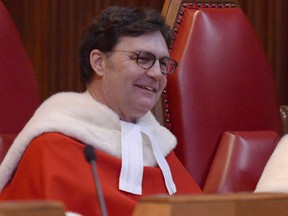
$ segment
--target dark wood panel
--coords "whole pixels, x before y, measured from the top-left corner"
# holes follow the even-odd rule
[[[276,5],[275,8],[275,26],[274,37],[270,39],[273,40],[273,44],[275,48],[273,54],[274,57],[273,62],[274,68],[275,66],[277,84],[279,93],[280,102],[283,104],[288,104],[288,26],[287,22],[288,16],[288,0],[275,0]]]
[[[281,104],[288,104],[288,65],[287,61],[288,57],[288,26],[287,22],[288,10],[288,0],[238,0],[239,3],[244,12],[246,13],[250,21],[257,33],[263,44],[275,73],[276,83],[278,92],[279,102]]]

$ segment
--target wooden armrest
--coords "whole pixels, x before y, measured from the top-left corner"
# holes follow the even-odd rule
[[[48,201],[4,201],[0,202],[0,215],[3,216],[40,216],[38,215],[45,216],[65,216],[64,208],[62,204],[63,203]]]
[[[138,203],[132,216],[144,216],[148,215],[167,216],[221,216],[225,215],[234,216],[253,216],[257,215],[266,216],[282,216],[287,214],[288,208],[288,194],[242,193],[237,193],[235,194],[213,194],[191,195],[183,195],[142,197]]]

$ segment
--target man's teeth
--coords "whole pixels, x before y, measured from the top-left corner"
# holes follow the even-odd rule
[[[151,91],[155,91],[156,90],[150,87],[146,86],[139,85],[141,86],[138,87],[140,87],[147,90]]]

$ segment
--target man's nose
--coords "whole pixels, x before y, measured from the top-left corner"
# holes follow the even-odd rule
[[[156,80],[158,80],[162,78],[163,76],[162,72],[161,71],[160,64],[159,60],[156,60],[153,66],[149,69],[148,69],[146,73],[147,75],[148,76]]]

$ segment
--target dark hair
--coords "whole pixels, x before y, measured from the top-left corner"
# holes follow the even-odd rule
[[[130,36],[135,37],[143,35],[143,34],[157,31],[161,32],[166,42],[168,48],[170,47],[172,38],[170,27],[166,25],[164,20],[160,13],[154,9],[148,8],[140,8],[118,7],[109,7],[101,13],[99,17],[95,20],[87,30],[84,36],[80,45],[80,59],[81,81],[83,84],[87,84],[91,79],[93,75],[93,71],[90,65],[90,59],[89,61],[90,52],[94,49],[98,49],[103,52],[108,52],[112,50],[118,42],[119,38],[122,36]]]

